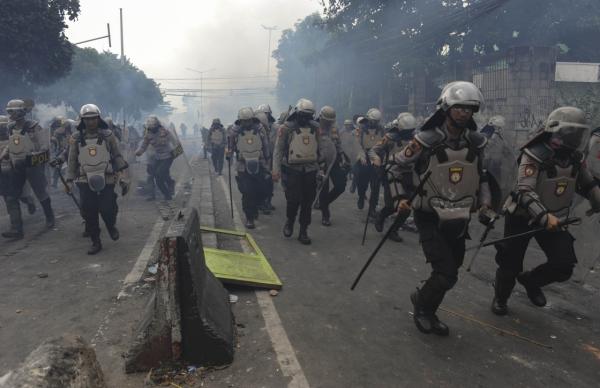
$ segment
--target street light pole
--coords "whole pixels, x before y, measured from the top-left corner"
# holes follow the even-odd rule
[[[271,75],[270,74],[271,50],[271,42],[272,32],[279,29],[277,28],[279,27],[275,26],[269,27],[264,25],[260,25],[269,32],[268,50],[267,57],[267,76]]]
[[[122,63],[125,63],[124,44],[124,40],[123,21],[123,10],[124,9],[120,8],[120,30],[121,50],[121,59]]]
[[[203,74],[207,72],[209,72],[215,70],[214,68],[209,69],[200,71],[195,69],[187,68],[186,69],[186,70],[198,73],[200,74],[200,117],[201,125],[204,125],[204,121],[203,100]]]

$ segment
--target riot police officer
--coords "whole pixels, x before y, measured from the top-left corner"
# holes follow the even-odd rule
[[[483,107],[483,96],[477,87],[469,82],[457,81],[449,84],[444,88],[438,101],[439,109],[421,128],[401,151],[394,155],[395,162],[402,167],[412,166],[421,180],[429,177],[422,190],[412,204],[412,208],[424,254],[433,271],[422,288],[410,295],[414,308],[414,322],[421,332],[445,336],[449,334],[449,328],[437,318],[436,312],[445,295],[458,281],[458,270],[464,259],[467,230],[472,212],[480,207],[481,221],[487,223],[494,216],[490,210],[491,198],[487,177],[482,167],[483,152],[487,139],[477,131],[472,115]],[[399,211],[410,211],[408,200],[400,200]]]
[[[588,152],[588,166],[592,175],[600,186],[600,128],[596,128],[592,133],[589,143]]]
[[[272,115],[272,108],[267,104],[260,104],[255,113],[257,118],[259,119],[264,129],[266,138],[269,144],[268,146],[269,150],[269,159],[267,160],[267,164],[270,173],[272,170],[272,156],[274,152],[274,149],[277,133],[274,117]],[[272,200],[274,193],[274,183],[270,175],[266,183],[267,185],[264,200],[260,207],[262,208],[264,214],[268,214],[276,208],[272,204]]]
[[[207,156],[209,149],[209,130],[203,126],[201,129],[201,133],[203,144],[203,158],[207,160]]]
[[[401,199],[407,199],[414,191],[413,175],[412,168],[395,164],[393,160],[393,156],[406,146],[412,138],[417,124],[414,116],[408,112],[402,112],[394,121],[382,140],[372,147],[368,154],[371,162],[381,173],[381,180],[384,191],[384,207],[378,212],[375,227],[378,232],[382,232],[386,218],[395,213],[396,208],[395,204]],[[391,231],[389,238],[393,241],[400,242],[404,241],[398,233],[398,229],[404,222],[410,213],[404,211],[401,216],[402,220],[396,224],[395,229]]]
[[[546,306],[546,298],[541,288],[555,282],[564,282],[570,278],[577,261],[573,245],[574,239],[568,231],[560,227],[560,222],[568,217],[575,194],[577,193],[590,200],[593,211],[600,212],[600,189],[585,165],[583,152],[587,146],[590,131],[584,112],[575,107],[561,107],[550,113],[543,128],[522,147],[516,186],[505,207],[508,213],[505,218],[504,235],[508,236],[525,232],[541,226],[546,228],[534,236],[539,245],[546,254],[547,261],[531,270],[523,272],[523,261],[531,236],[519,238],[496,244],[496,261],[498,265],[495,283],[495,293],[492,304],[492,311],[498,315],[508,314],[507,302],[517,280],[524,287],[530,300],[535,306]]]
[[[99,108],[93,104],[85,104],[80,111],[80,122],[77,127],[77,131],[70,138],[67,178],[70,187],[74,181],[77,185],[80,197],[81,212],[86,224],[86,231],[90,236],[92,244],[87,253],[93,255],[99,252],[102,248],[100,236],[99,215],[101,216],[112,240],[118,240],[120,236],[116,225],[118,208],[116,200],[115,184],[126,184],[120,176],[129,167],[119,149],[116,136],[108,128],[108,124],[102,119]]]
[[[269,157],[269,143],[262,129],[261,124],[250,107],[244,107],[238,113],[238,117],[229,140],[227,155],[228,160],[234,154],[236,158],[237,182],[239,191],[242,195],[242,206],[246,219],[245,226],[249,229],[255,229],[254,221],[258,218],[258,206],[264,199],[265,193],[269,187],[266,180],[271,177],[267,165]]]
[[[349,169],[349,160],[342,150],[339,135],[335,127],[336,115],[335,109],[329,106],[324,106],[320,111],[318,120],[320,135],[319,154],[322,167],[319,174],[318,181],[319,190],[318,207],[321,211],[322,215],[322,225],[327,226],[331,226],[331,218],[330,205],[345,191],[347,170]],[[333,186],[330,190],[330,181]]]
[[[316,195],[316,179],[318,168],[320,135],[318,129],[318,123],[314,121],[315,108],[313,103],[309,100],[301,98],[297,103],[293,111],[284,123],[279,127],[273,159],[273,179],[276,183],[281,177],[284,181],[286,201],[286,221],[283,231],[284,237],[290,237],[293,233],[295,220],[299,210],[299,219],[300,229],[298,239],[301,243],[307,245],[312,243],[306,231],[311,222],[311,213],[312,205]]]
[[[381,112],[375,108],[371,108],[363,118],[359,121],[360,129],[360,136],[359,138],[362,149],[358,156],[358,166],[356,170],[358,175],[356,180],[358,195],[357,208],[363,209],[367,190],[370,186],[369,209],[369,217],[374,219],[379,198],[380,176],[381,175],[371,163],[368,157],[368,153],[370,149],[382,140],[384,132],[381,122],[382,116]]]
[[[29,183],[42,207],[46,218],[46,228],[54,227],[55,220],[50,198],[46,190],[47,182],[45,174],[45,165],[49,160],[49,133],[40,127],[37,122],[26,119],[27,108],[24,100],[12,100],[8,102],[6,110],[11,121],[8,125],[9,141],[0,159],[9,159],[13,167],[9,191],[6,197],[7,208],[12,222],[11,229],[7,232],[2,233],[3,237],[18,239],[23,238],[23,227],[19,199],[22,195],[25,182]]]
[[[50,163],[54,168],[52,179],[52,186],[56,189],[59,179],[59,172],[58,168],[60,168],[67,156],[66,152],[68,147],[68,142],[73,130],[70,119],[69,121],[61,117],[57,117],[52,123],[50,127],[51,131],[51,140],[52,156],[54,163]]]
[[[149,158],[148,171],[149,175],[153,178],[154,182],[161,192],[165,200],[171,200],[173,194],[174,182],[170,176],[170,169],[175,157],[174,153],[177,148],[179,143],[171,131],[166,129],[155,115],[150,115],[146,122],[146,132],[142,144],[135,154],[139,157],[144,154],[150,145],[152,148],[152,157]],[[153,199],[153,185],[150,199]]]
[[[213,121],[208,134],[209,147],[210,147],[213,164],[215,171],[218,175],[222,175],[222,171],[223,167],[225,149],[227,141],[227,135],[224,127],[221,122],[219,118],[215,118]]]

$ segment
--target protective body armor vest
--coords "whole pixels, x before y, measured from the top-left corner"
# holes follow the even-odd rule
[[[14,131],[10,136],[8,146],[10,159],[14,162],[18,162],[26,160],[27,157],[36,151],[35,145],[28,132],[22,133],[19,131]]]
[[[0,169],[1,173],[5,173],[5,174],[11,171],[12,169],[12,164],[10,160],[9,160],[4,159],[0,160]],[[0,142],[0,152],[1,154],[8,145],[10,140],[3,140],[1,141]]]
[[[93,191],[99,192],[106,186],[106,173],[112,173],[111,158],[109,150],[103,137],[100,134],[95,142],[90,142],[91,139],[78,142],[79,151],[78,160],[80,167],[82,173],[86,175],[88,184]]]
[[[291,131],[291,138],[288,150],[288,163],[291,165],[317,162],[318,156],[318,146],[316,138],[316,130],[309,127],[299,128]]]
[[[380,141],[381,141],[383,137],[380,131],[376,128],[371,128],[373,129],[368,129],[363,132],[362,139],[363,147],[365,151],[367,151]]]
[[[246,171],[251,174],[258,174],[260,167],[260,161],[261,157],[264,157],[262,153],[263,146],[261,137],[259,134],[258,129],[254,128],[245,130],[241,129],[237,139],[238,159],[245,162]]]
[[[569,210],[576,192],[576,183],[582,162],[572,160],[567,164],[563,166],[557,164],[553,157],[553,153],[546,147],[542,144],[535,144],[523,150],[525,153],[533,158],[540,163],[536,186],[534,190],[538,195],[541,202],[548,211],[560,218],[568,216]]]
[[[211,134],[211,143],[214,144],[219,145],[223,143],[224,137],[224,131],[221,129],[215,129],[217,130],[213,130]]]

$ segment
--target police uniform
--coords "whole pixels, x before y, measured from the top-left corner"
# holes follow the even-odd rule
[[[311,222],[311,210],[316,194],[316,178],[319,167],[319,157],[318,153],[320,138],[317,122],[309,118],[298,120],[298,112],[308,115],[314,115],[314,106],[310,101],[301,99],[296,106],[296,110],[289,116],[287,121],[279,127],[273,160],[273,175],[281,174],[284,185],[286,200],[286,215],[287,219],[283,234],[288,238],[293,232],[293,226],[299,210],[299,219],[300,229],[299,240],[305,244],[310,244],[310,240],[307,235],[307,229]]]
[[[491,196],[486,174],[482,167],[483,153],[488,139],[477,131],[475,123],[471,116],[463,125],[455,124],[451,132],[447,125],[454,123],[452,116],[456,105],[458,113],[466,104],[471,110],[471,114],[478,111],[483,102],[483,95],[473,83],[460,81],[449,84],[443,90],[438,103],[440,108],[423,126],[403,149],[394,155],[394,162],[401,167],[412,166],[420,181],[428,177],[421,191],[412,203],[415,221],[419,232],[419,239],[425,256],[432,269],[431,274],[422,287],[410,296],[415,309],[413,318],[418,329],[425,333],[433,333],[444,336],[449,334],[449,328],[438,319],[436,312],[446,294],[458,281],[458,269],[462,266],[465,252],[465,242],[472,213],[481,207],[488,208],[491,204]]]
[[[517,182],[515,189],[506,205],[507,213],[504,229],[505,236],[526,232],[547,224],[549,213],[561,220],[566,220],[576,193],[589,199],[595,211],[600,211],[600,192],[595,181],[585,165],[583,153],[575,149],[559,148],[553,146],[550,134],[542,132],[531,140],[521,149]],[[573,245],[574,239],[566,229],[554,231],[543,230],[533,236],[546,255],[548,261],[531,270],[523,272],[523,261],[531,236],[511,240],[497,244],[496,262],[498,266],[495,284],[495,295],[492,305],[492,311],[500,316],[508,312],[507,301],[517,280],[524,286],[531,301],[538,306],[544,306],[547,302],[540,288],[554,282],[564,282],[570,278],[577,260]],[[567,115],[571,115],[572,121],[579,125],[585,123],[584,113],[577,108],[563,107],[550,114],[548,121],[552,122],[555,114],[563,114],[563,121]],[[566,125],[576,127],[567,121]]]
[[[375,226],[379,232],[383,231],[383,226],[386,218],[395,213],[398,201],[401,199],[408,199],[414,191],[413,173],[411,168],[398,165],[394,163],[393,156],[406,146],[413,136],[413,130],[401,130],[396,127],[389,129],[384,138],[369,150],[368,155],[372,163],[378,160],[382,167],[380,175],[384,193],[384,206],[377,215]],[[405,212],[400,215],[401,219],[396,225],[396,229],[391,232],[390,237],[393,241],[401,242],[402,238],[397,234],[398,230],[411,213]]]
[[[154,199],[154,182],[162,193],[165,200],[171,200],[174,188],[174,181],[170,175],[170,169],[174,159],[174,152],[179,143],[175,137],[170,131],[166,129],[157,121],[158,128],[154,130],[147,129],[142,144],[136,154],[139,156],[145,152],[150,147],[152,148],[151,153],[148,158],[147,172],[149,176],[149,184],[151,184],[151,195],[150,199]]]
[[[347,179],[347,171],[348,159],[341,147],[341,142],[336,128],[332,127],[327,129],[320,125],[320,136],[319,153],[324,166],[321,187],[318,203],[322,214],[322,224],[326,226],[331,226],[330,216],[331,218],[330,206],[345,190]],[[330,181],[333,187],[330,188]]]
[[[86,223],[86,229],[92,241],[93,247],[88,253],[93,254],[101,249],[99,220],[99,216],[101,216],[112,239],[117,240],[119,236],[116,226],[118,208],[116,199],[115,186],[118,182],[118,173],[129,167],[119,150],[117,138],[98,115],[99,127],[96,131],[91,131],[85,128],[83,119],[78,126],[78,131],[71,136],[70,141],[67,176],[67,182],[76,182],[79,192],[82,215]]]
[[[246,226],[251,229],[254,228],[254,222],[258,217],[258,210],[259,206],[264,199],[269,187],[267,180],[270,179],[270,173],[268,169],[267,162],[269,155],[268,141],[259,123],[255,123],[248,127],[234,126],[230,141],[231,147],[231,151],[236,155],[236,166],[237,174],[236,179],[239,191],[242,195],[242,207],[247,221]]]
[[[384,129],[378,124],[374,126],[370,126],[366,118],[361,121],[360,136],[360,144],[363,151],[359,155],[359,162],[356,169],[357,175],[356,181],[358,196],[358,208],[361,209],[363,208],[367,190],[370,186],[369,208],[370,212],[369,216],[374,216],[379,199],[381,173],[371,163],[368,157],[368,151],[383,139],[384,133]]]
[[[208,140],[210,145],[211,155],[215,172],[221,176],[223,167],[225,149],[227,141],[227,137],[225,129],[218,119],[214,119],[209,131],[208,136]]]
[[[54,214],[51,204],[51,200],[46,190],[47,182],[45,174],[45,165],[49,160],[49,140],[48,132],[41,128],[37,122],[29,120],[21,119],[8,125],[9,141],[0,159],[9,160],[12,166],[10,185],[6,198],[7,207],[11,220],[11,231],[3,233],[3,237],[14,238],[21,238],[23,234],[23,229],[21,212],[19,201],[23,194],[23,190],[27,182],[31,187],[35,195],[43,208],[46,220],[46,225],[49,229],[54,226]]]

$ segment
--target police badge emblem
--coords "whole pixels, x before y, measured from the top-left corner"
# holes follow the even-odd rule
[[[371,135],[370,138],[371,141],[374,141],[375,139],[375,135]]]
[[[310,137],[308,136],[303,136],[303,144],[308,145],[310,144]]]
[[[248,145],[252,145],[254,143],[254,139],[252,138],[248,138],[247,140],[246,138],[246,142]]]
[[[536,169],[535,165],[531,165],[531,164],[525,166],[525,175],[526,177],[530,177],[534,175],[536,171]]]
[[[454,184],[458,184],[462,179],[463,175],[463,168],[461,167],[453,167],[449,168],[449,178],[450,182]]]
[[[566,191],[568,184],[567,182],[557,182],[555,190],[555,194],[556,196],[560,196],[564,194]]]
[[[90,147],[88,151],[89,151],[89,155],[93,157],[95,157],[97,155],[97,151],[95,147]]]
[[[13,141],[15,145],[19,145],[20,143],[20,138],[19,136],[15,136],[13,140]]]

